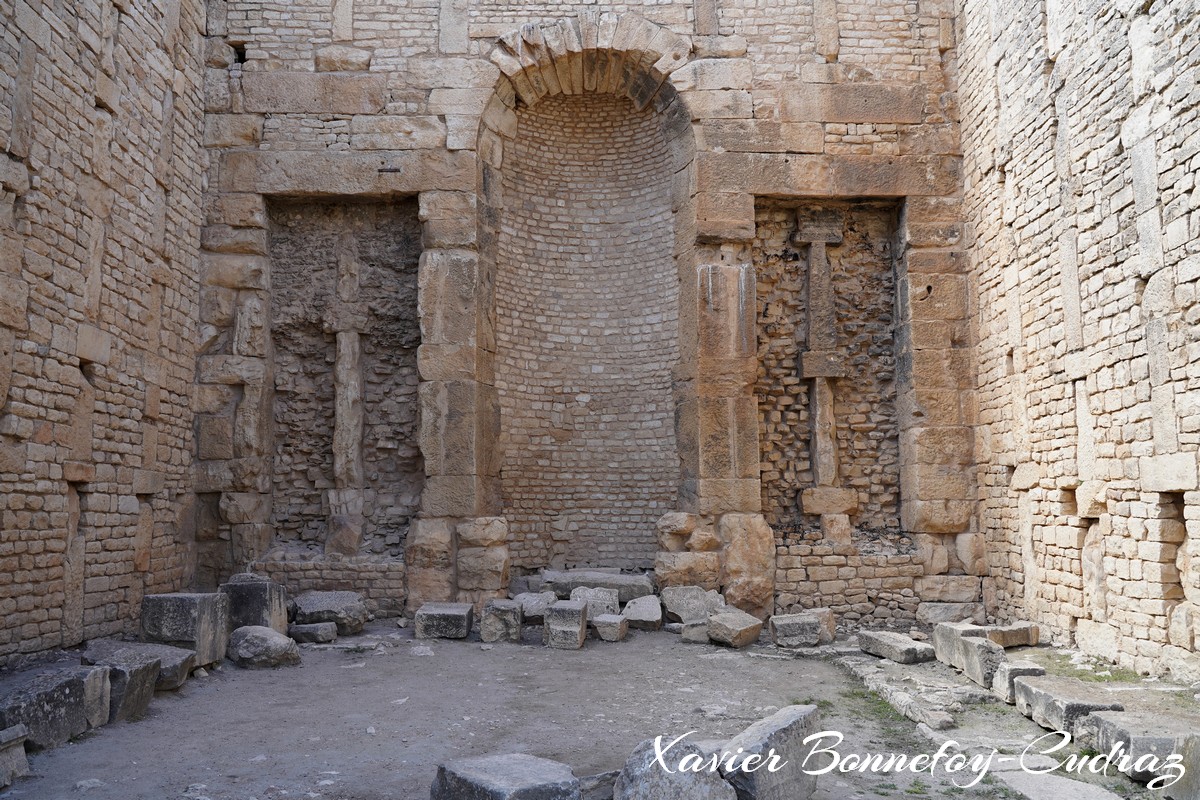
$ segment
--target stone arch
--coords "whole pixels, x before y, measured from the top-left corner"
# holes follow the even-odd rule
[[[682,486],[695,474],[695,439],[679,429],[680,410],[691,394],[697,336],[695,284],[695,146],[690,113],[668,77],[689,58],[690,40],[632,14],[586,13],[574,18],[526,25],[499,40],[490,57],[502,73],[483,114],[478,135],[478,217],[479,221],[478,368],[500,410],[501,429],[491,444],[499,507],[490,511],[508,517],[514,566],[573,565],[651,567],[657,550],[654,519],[679,506]],[[595,320],[600,294],[586,282],[604,278],[563,275],[563,268],[593,259],[582,250],[599,250],[594,235],[621,241],[594,260],[612,273],[614,319],[603,337],[585,324],[576,340],[553,318],[528,337],[567,337],[561,349],[542,344],[539,353],[514,352],[527,343],[514,332],[518,295],[556,294],[560,316]],[[553,223],[563,228],[543,251],[563,251],[562,262],[543,269],[536,254],[526,258],[512,249],[514,239],[532,240],[538,198],[555,196],[554,189],[533,186],[528,167],[534,151],[546,157],[545,179],[590,212],[585,220],[568,206]],[[616,369],[628,380],[628,404],[642,416],[609,427],[596,420],[613,416],[618,401],[611,383],[585,375],[549,386],[564,374],[583,371],[587,360],[595,370]],[[529,444],[533,403],[548,415],[558,442],[544,441],[545,449],[527,460],[551,464],[543,469],[517,465],[517,451]],[[604,159],[613,173],[590,185],[577,158]],[[516,399],[518,361],[543,383]],[[561,477],[556,509],[521,512],[554,488]],[[606,337],[620,328],[643,331],[618,345],[605,345]],[[616,198],[636,196],[641,204],[633,214]],[[602,351],[617,346],[626,349],[606,362]],[[589,124],[571,127],[571,119],[585,115]],[[639,443],[621,450],[620,437]],[[585,445],[595,451],[593,458],[580,454]]]

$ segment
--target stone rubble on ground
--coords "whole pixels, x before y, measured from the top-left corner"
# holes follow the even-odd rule
[[[1019,677],[1027,677],[1045,675],[1047,671],[1041,666],[1029,661],[1005,661],[998,665],[993,678],[992,690],[994,695],[1009,705],[1016,703],[1015,688],[1015,679]]]
[[[154,695],[161,668],[161,658],[145,651],[130,648],[118,648],[100,657],[94,652],[90,658],[85,654],[82,658],[85,664],[108,667],[109,673],[109,722],[140,719],[145,713]]]
[[[707,771],[695,772],[676,769],[673,773],[663,769],[658,760],[655,741],[651,739],[640,743],[626,761],[614,785],[612,800],[738,800],[737,791],[718,774]],[[676,763],[688,756],[703,758],[703,753],[696,745],[685,739],[670,749],[670,756]]]
[[[579,587],[617,589],[619,602],[626,603],[638,597],[655,594],[655,585],[651,576],[644,574],[627,574],[589,570],[547,571],[542,572],[543,585],[542,590],[554,592],[559,599],[570,599],[572,592]]]
[[[587,603],[589,620],[593,620],[598,616],[610,614],[618,614],[620,610],[619,593],[616,589],[601,587],[577,587],[571,591],[569,600],[582,600]]]
[[[774,768],[723,770],[724,778],[736,788],[738,799],[747,798],[754,800],[808,800],[815,790],[818,778],[804,763],[810,746],[804,743],[805,738],[818,731],[818,708],[813,705],[792,705],[779,710],[770,716],[754,723],[725,744],[724,751],[730,753],[754,754],[766,758],[772,750],[779,758]]]
[[[246,626],[262,626],[269,627],[282,634],[286,633],[288,622],[288,597],[284,587],[265,576],[252,573],[234,574],[219,590],[229,596],[229,622],[231,630]]]
[[[262,626],[243,626],[233,631],[230,636],[228,648],[228,658],[237,665],[244,668],[271,668],[283,666],[295,666],[301,663],[299,648],[294,640],[270,627]]]
[[[829,609],[813,609],[794,614],[774,615],[767,621],[771,639],[776,646],[786,648],[812,647],[834,642],[836,628],[833,612]]]
[[[23,724],[18,724],[0,730],[0,789],[10,786],[15,778],[27,776],[30,772],[24,745],[28,735],[28,728]]]
[[[95,664],[100,663],[122,651],[130,651],[147,658],[157,658],[160,664],[155,686],[155,691],[168,691],[177,689],[183,685],[197,665],[195,651],[173,646],[148,642],[123,641],[114,639],[96,639],[88,642],[81,656],[83,664]]]
[[[541,592],[525,592],[515,595],[512,599],[521,605],[524,620],[525,624],[542,624],[547,609],[559,599],[555,593],[547,591]]]

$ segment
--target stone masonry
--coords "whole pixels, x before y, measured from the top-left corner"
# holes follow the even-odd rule
[[[517,575],[576,566],[654,570],[660,586],[701,585],[756,616],[830,607],[844,625],[931,620],[962,610],[1002,620],[1033,618],[1049,635],[1146,671],[1200,675],[1200,478],[1200,352],[1194,340],[1200,252],[1195,79],[1199,17],[1191,0],[1015,0],[661,0],[629,3],[324,0],[280,9],[249,0],[87,1],[68,17],[45,5],[11,0],[0,29],[0,658],[134,630],[142,594],[210,588],[246,568],[269,575],[291,591],[357,590],[376,614],[410,613],[427,601],[471,603],[477,613]]]

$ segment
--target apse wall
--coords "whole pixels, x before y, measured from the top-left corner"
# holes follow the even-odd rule
[[[671,166],[667,143],[652,109],[637,111],[627,97],[591,93],[550,97],[518,113],[518,133],[503,163],[505,210],[501,223],[496,273],[496,385],[500,396],[503,498],[515,564],[532,567],[549,564],[649,567],[656,552],[654,521],[675,505],[679,475],[670,371],[678,359],[678,279],[673,257]]]

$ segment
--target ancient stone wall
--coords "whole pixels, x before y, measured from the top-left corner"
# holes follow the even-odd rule
[[[1188,2],[968,2],[960,9],[965,203],[973,225],[972,274],[979,382],[980,513],[992,572],[988,594],[1002,618],[1029,617],[1064,641],[1073,637],[1082,648],[1148,673],[1170,668],[1193,679],[1198,675],[1195,544],[1200,534],[1200,486],[1197,482],[1199,355],[1196,344],[1199,214],[1195,184],[1198,102],[1195,88],[1200,20]]]
[[[143,593],[179,590],[190,578],[192,527],[192,387],[198,336],[196,271],[204,161],[200,143],[202,120],[202,4],[188,0],[148,5],[109,1],[64,6],[16,0],[0,16],[0,408],[0,664],[15,653],[35,651],[134,629]]]
[[[675,441],[671,372],[678,359],[678,286],[670,238],[661,234],[671,226],[671,162],[659,123],[651,109],[635,110],[630,99],[613,95],[563,95],[518,112],[517,133],[504,170],[506,197],[524,213],[505,213],[500,232],[496,279],[497,345],[496,382],[501,409],[502,487],[515,565],[535,568],[549,564],[572,566],[650,567],[656,550],[654,522],[675,507],[679,475]]]

